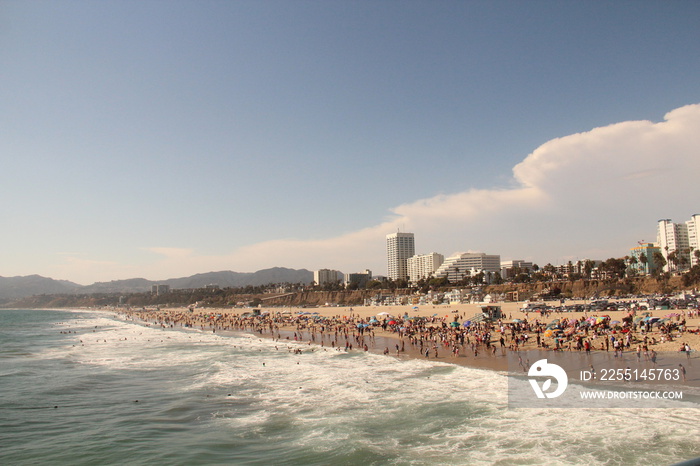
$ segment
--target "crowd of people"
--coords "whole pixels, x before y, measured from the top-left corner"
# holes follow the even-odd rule
[[[425,317],[379,315],[370,317],[354,315],[351,308],[348,315],[322,316],[305,312],[293,313],[273,310],[252,313],[214,312],[203,310],[141,310],[121,310],[124,317],[164,328],[197,328],[203,331],[222,332],[247,332],[281,341],[294,341],[339,350],[362,350],[401,355],[410,350],[426,358],[454,358],[484,355],[495,356],[525,349],[590,352],[595,351],[613,352],[616,356],[626,351],[636,351],[647,356],[657,343],[673,341],[687,332],[698,331],[688,329],[684,315],[662,321],[643,320],[631,314],[616,322],[605,316],[571,316],[547,322],[542,315],[536,314],[525,319],[503,319],[471,323],[462,320],[466,317],[459,314]],[[684,342],[681,349],[689,355],[692,351],[689,344]]]

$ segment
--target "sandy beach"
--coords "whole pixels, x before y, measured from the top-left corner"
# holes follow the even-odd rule
[[[512,352],[532,351],[544,357],[555,353],[560,361],[570,353],[572,362],[579,362],[584,355],[612,361],[616,354],[613,341],[617,340],[622,346],[621,350],[631,361],[636,352],[638,361],[651,359],[649,355],[663,354],[668,364],[687,361],[690,366],[698,356],[696,350],[700,345],[700,318],[697,310],[646,310],[644,316],[667,318],[666,323],[679,327],[663,333],[657,325],[642,330],[638,324],[623,331],[620,324],[630,311],[572,312],[552,312],[544,316],[537,312],[522,312],[523,303],[494,303],[501,308],[503,315],[499,322],[464,327],[464,323],[480,313],[482,304],[406,306],[373,306],[294,308],[259,308],[260,316],[250,316],[254,309],[193,309],[177,308],[154,310],[132,310],[125,313],[129,316],[155,326],[170,327],[190,327],[222,333],[243,331],[278,341],[282,349],[298,351],[366,351],[401,358],[416,358],[499,371],[512,370]],[[579,324],[587,319],[592,322],[605,316],[607,325],[591,327]],[[559,318],[561,330],[547,331],[547,325]],[[689,372],[687,384],[700,385],[700,378]],[[681,352],[682,345],[688,345],[692,352]],[[643,313],[637,310],[635,317],[641,318]],[[591,345],[587,352],[584,345]]]

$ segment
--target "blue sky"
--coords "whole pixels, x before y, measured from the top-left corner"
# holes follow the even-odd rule
[[[272,266],[386,273],[385,235],[399,229],[415,232],[417,253],[478,251],[540,263],[624,256],[639,239],[654,240],[656,219],[684,221],[699,210],[697,116],[700,99],[700,3],[692,1],[571,2],[557,1],[0,1],[0,189],[1,195],[0,276],[36,274],[83,283],[135,277],[157,280],[216,270],[252,271]]]

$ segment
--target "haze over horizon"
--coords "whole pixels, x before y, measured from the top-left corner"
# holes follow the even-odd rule
[[[415,233],[417,253],[479,251],[542,264],[625,256],[638,240],[655,241],[657,219],[685,221],[700,210],[700,60],[699,2],[404,1],[400,2],[218,1],[138,2],[1,2],[0,57],[4,66],[0,81],[2,228],[0,232],[0,277],[36,274],[83,284],[138,277],[159,280],[221,270],[250,272],[271,267],[386,272],[385,235],[398,229]]]

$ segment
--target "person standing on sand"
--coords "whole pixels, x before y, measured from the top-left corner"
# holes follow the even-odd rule
[[[686,382],[686,371],[685,367],[681,364],[679,364],[680,369],[682,377],[683,382]]]

